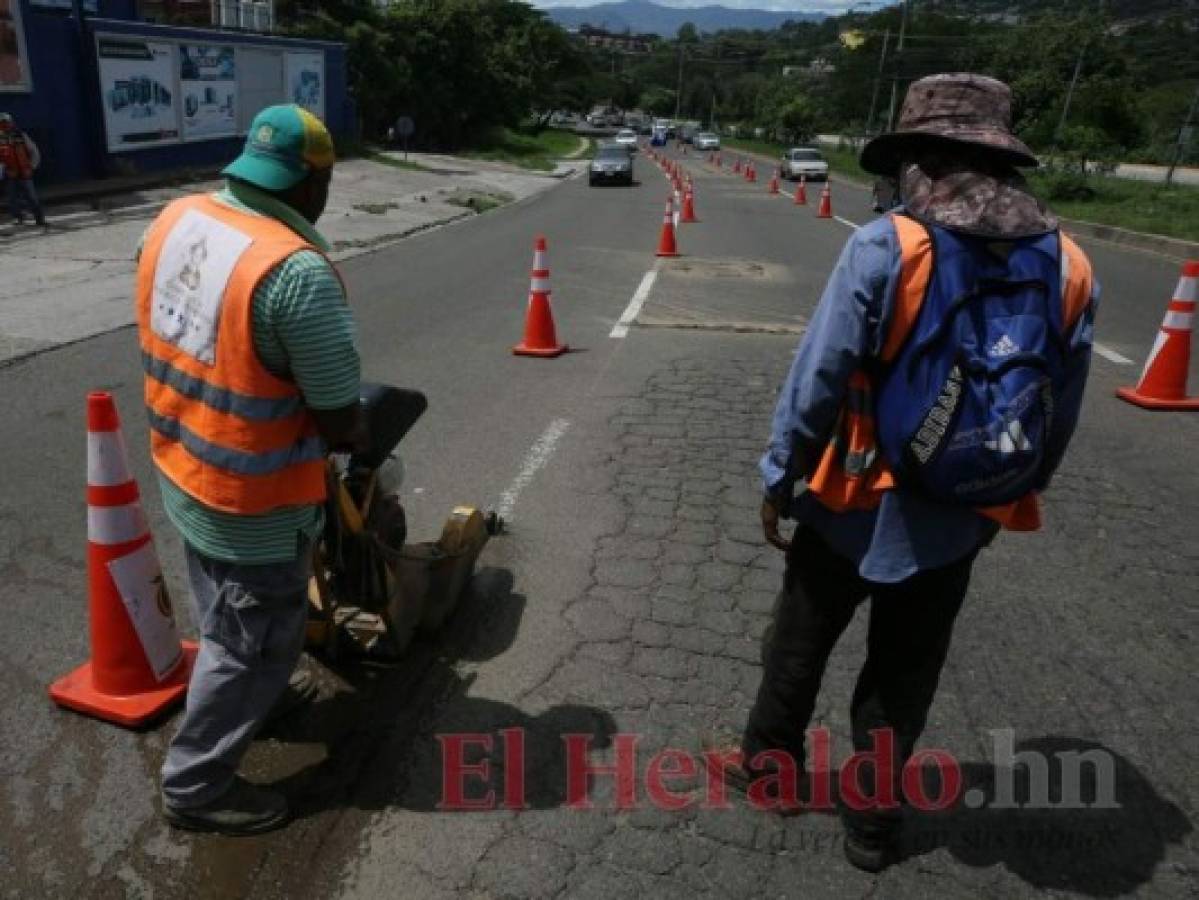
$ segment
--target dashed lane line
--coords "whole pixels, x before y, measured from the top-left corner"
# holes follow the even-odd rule
[[[1134,361],[1111,349],[1097,342],[1092,345],[1094,352],[1113,363],[1121,365],[1134,365]]]
[[[627,336],[629,328],[636,319],[648,297],[662,265],[661,258],[655,264],[643,277],[629,304],[610,333],[610,338],[622,339]]]
[[[501,496],[496,508],[497,514],[505,520],[512,521],[515,508],[521,493],[532,482],[538,471],[544,467],[552,456],[562,438],[570,428],[570,422],[565,419],[554,419],[526,453],[520,471]]]

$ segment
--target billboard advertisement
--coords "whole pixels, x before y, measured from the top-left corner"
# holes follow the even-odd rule
[[[325,114],[324,94],[325,90],[324,53],[318,52],[288,52],[285,58],[285,86],[288,101],[305,108],[323,121]]]
[[[173,143],[179,140],[179,109],[175,88],[175,44],[124,37],[98,36],[97,45],[101,93],[108,149],[115,152]]]
[[[234,48],[230,46],[191,44],[181,44],[179,48],[180,78],[179,82],[182,108],[182,135],[185,140],[194,140],[235,136],[238,131],[236,102],[238,90]]]

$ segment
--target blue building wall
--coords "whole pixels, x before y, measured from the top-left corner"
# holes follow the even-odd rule
[[[205,140],[121,153],[108,153],[96,78],[94,32],[136,35],[148,38],[276,47],[281,50],[322,50],[325,58],[325,122],[337,138],[353,137],[356,129],[356,109],[350,96],[345,45],[213,29],[177,28],[133,21],[136,0],[100,0],[100,16],[86,18],[87,65],[81,65],[81,48],[75,20],[67,11],[31,7],[27,0],[20,0],[33,88],[32,93],[0,93],[0,110],[11,112],[20,127],[32,136],[42,153],[39,182],[60,182],[115,175],[194,167],[212,167],[230,159],[240,150],[242,138]]]

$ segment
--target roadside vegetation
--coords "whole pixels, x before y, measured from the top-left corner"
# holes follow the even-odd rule
[[[1082,174],[1079,167],[1083,162],[1056,158],[1052,167],[1042,171],[1029,173],[1028,179],[1033,191],[1061,217],[1199,242],[1199,188],[1175,184],[1169,186],[1115,177],[1099,173]],[[858,152],[848,147],[819,146],[832,172],[844,178],[864,184],[872,184],[874,177],[858,165]],[[762,140],[728,138],[723,143],[726,153],[741,150],[762,155],[777,161],[790,145]]]
[[[590,140],[582,139],[570,132],[524,126],[516,129],[503,127],[494,129],[474,147],[462,153],[467,157],[503,162],[538,171],[552,171],[559,159],[581,156],[590,144]]]

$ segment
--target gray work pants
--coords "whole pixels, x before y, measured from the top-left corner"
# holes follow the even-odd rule
[[[308,542],[302,539],[296,561],[261,565],[242,565],[212,559],[187,546],[186,553],[195,621],[200,634],[200,646],[187,694],[185,710],[178,732],[171,743],[162,770],[162,789],[165,800],[178,809],[201,806],[221,796],[230,786],[242,756],[286,686],[303,650],[307,609],[307,587],[312,568]]]

